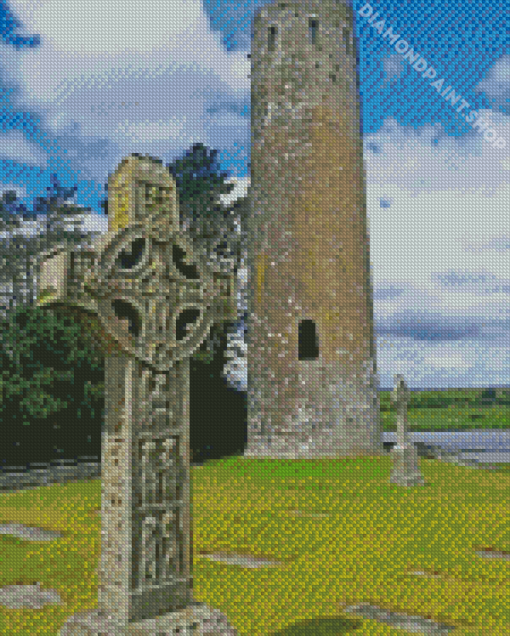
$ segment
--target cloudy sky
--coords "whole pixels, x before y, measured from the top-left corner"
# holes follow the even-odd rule
[[[410,387],[469,387],[510,384],[510,57],[508,50],[509,16],[503,1],[474,0],[466,11],[465,0],[395,1],[366,2],[353,0],[357,21],[365,161],[380,386],[391,386],[394,373],[404,373]],[[99,205],[107,178],[123,157],[135,151],[172,162],[198,141],[217,150],[221,165],[236,181],[236,189],[225,201],[244,193],[249,182],[250,128],[250,29],[254,10],[268,2],[261,0],[0,0],[0,83],[2,115],[0,133],[0,191],[13,188],[29,207],[33,197],[44,195],[53,171],[64,186],[78,185],[77,203],[93,209],[89,229],[107,230],[107,223]],[[246,365],[232,367],[231,381],[246,389]],[[415,61],[405,57],[406,45],[421,56]]]

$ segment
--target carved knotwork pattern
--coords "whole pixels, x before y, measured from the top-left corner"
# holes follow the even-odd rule
[[[213,320],[213,310],[207,300],[215,290],[215,284],[222,293],[228,293],[227,286],[203,271],[203,266],[191,255],[192,249],[183,236],[176,232],[167,237],[165,242],[155,242],[140,226],[130,226],[115,234],[104,247],[95,265],[86,272],[80,263],[76,262],[75,279],[85,278],[85,289],[98,299],[99,316],[103,325],[114,338],[118,340],[125,351],[159,371],[167,370],[173,363],[190,355],[202,342]],[[130,319],[126,310],[124,315],[119,315],[120,305],[131,308],[133,324],[123,324],[119,321]]]

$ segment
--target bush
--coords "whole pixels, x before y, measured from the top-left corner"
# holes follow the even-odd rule
[[[72,457],[73,449],[83,447],[83,441],[95,426],[101,428],[104,400],[104,368],[103,361],[86,342],[80,325],[72,318],[60,316],[54,312],[31,306],[14,310],[11,322],[5,324],[1,334],[0,353],[0,387],[2,398],[0,405],[0,421],[3,435],[0,460],[9,464],[16,464]],[[57,448],[63,449],[64,453],[58,453]]]

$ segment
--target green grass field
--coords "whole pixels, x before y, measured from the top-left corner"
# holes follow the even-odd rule
[[[342,612],[342,607],[363,602],[457,626],[456,634],[510,634],[510,583],[508,560],[479,558],[474,551],[488,549],[510,552],[509,519],[510,466],[504,465],[497,471],[479,470],[431,460],[419,460],[427,486],[408,489],[389,484],[392,463],[389,456],[379,457],[284,461],[234,457],[193,468],[194,597],[224,611],[240,635],[276,635],[285,636],[351,634],[401,635],[409,632]],[[39,609],[13,610],[0,605],[0,634],[56,634],[69,614],[97,606],[97,568],[99,563],[101,486],[99,479],[0,495],[0,523],[22,523],[66,533],[64,538],[51,542],[24,541],[4,535],[0,536],[0,586],[41,582],[42,587],[57,589],[67,606],[46,605]],[[410,413],[411,430],[463,430],[474,421],[477,428],[508,428],[508,407],[497,407],[495,413],[485,409],[475,421],[465,413],[466,425],[459,425],[460,409],[420,409],[421,413]],[[243,553],[282,562],[279,568],[244,568],[200,557],[213,552]],[[383,418],[384,430],[392,430],[391,417]],[[411,574],[415,571],[430,573],[435,579]]]
[[[422,408],[409,410],[408,415],[409,430],[415,432],[466,431],[477,429],[510,429],[510,407],[506,406],[496,405],[489,407],[468,407],[452,406],[446,409],[434,408]],[[393,410],[388,412],[381,412],[381,423],[384,432],[396,432],[396,414]]]

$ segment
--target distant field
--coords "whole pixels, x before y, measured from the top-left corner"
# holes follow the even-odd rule
[[[414,432],[465,431],[472,429],[501,429],[510,428],[510,406],[500,406],[473,408],[452,407],[447,408],[421,408],[409,409],[408,416],[409,430]],[[396,415],[395,411],[387,412],[381,411],[381,422],[384,432],[396,432]]]
[[[410,430],[416,432],[437,431],[464,431],[472,429],[500,429],[510,428],[510,389],[495,389],[495,396],[491,399],[483,397],[487,389],[452,389],[441,391],[429,391],[411,392],[408,408],[408,420]],[[391,391],[380,391],[379,395],[382,427],[384,432],[396,432],[396,411],[390,400]]]

